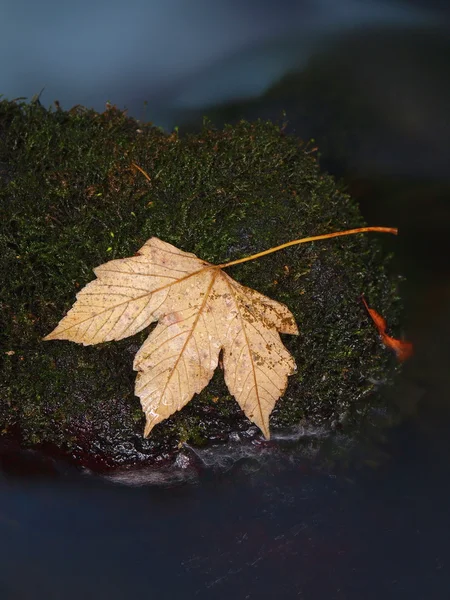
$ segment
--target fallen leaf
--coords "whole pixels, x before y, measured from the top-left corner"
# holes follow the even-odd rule
[[[407,360],[413,353],[413,347],[412,343],[394,338],[386,334],[387,325],[385,319],[376,311],[368,306],[368,305],[363,295],[362,300],[380,335],[385,346],[391,349],[396,353],[398,360],[403,361]]]
[[[208,384],[217,366],[221,351],[226,385],[248,418],[269,438],[269,417],[277,401],[286,388],[288,376],[294,373],[296,366],[293,358],[283,345],[279,333],[299,334],[294,318],[287,307],[232,279],[222,269],[223,265],[213,265],[154,237],[145,243],[136,256],[107,262],[94,270],[97,279],[86,285],[77,295],[75,304],[45,340],[62,339],[90,345],[132,336],[154,322],[158,323],[137,353],[133,367],[138,372],[135,390],[146,416],[145,436],[149,435],[153,427],[183,407]]]
[[[44,340],[65,339],[88,345],[128,337],[142,330],[155,321],[160,321],[137,353],[133,366],[138,373],[135,387],[147,419],[144,435],[148,436],[154,425],[181,409],[208,384],[218,363],[224,371],[225,382],[247,416],[269,438],[269,417],[275,404],[287,386],[287,379],[296,369],[294,360],[282,343],[278,332],[298,334],[294,318],[286,306],[240,284],[224,273],[221,269],[262,257],[294,245],[367,232],[397,233],[397,229],[389,227],[364,227],[293,240],[246,257],[218,265],[213,265],[156,238],[150,238],[135,256],[108,262],[93,270],[98,277],[78,293],[76,304]]]

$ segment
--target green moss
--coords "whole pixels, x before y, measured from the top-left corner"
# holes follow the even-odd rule
[[[35,104],[29,105],[0,101],[0,203],[3,217],[0,233],[1,313],[0,322],[2,372],[0,411],[0,427],[5,433],[18,430],[27,444],[49,442],[68,449],[77,457],[98,456],[110,462],[130,462],[172,451],[182,442],[200,443],[226,437],[230,431],[248,428],[248,422],[227,392],[219,369],[209,386],[182,411],[156,428],[148,440],[142,439],[143,419],[134,389],[133,358],[147,332],[126,340],[88,348],[67,342],[41,342],[74,302],[76,292],[93,278],[92,268],[109,260],[133,255],[149,237],[156,236],[213,263],[229,261],[299,237],[364,225],[355,202],[338,189],[333,179],[320,171],[315,159],[297,138],[286,136],[271,122],[240,123],[217,131],[207,122],[201,133],[183,138],[137,122],[113,108],[100,114],[82,109],[48,111]],[[387,275],[385,258],[376,235],[362,235],[291,248],[229,269],[231,277],[288,305],[299,323],[300,337],[283,336],[299,367],[272,416],[272,430],[305,420],[317,424],[358,426],[377,399],[371,393],[374,380],[385,377],[394,365],[390,355],[382,348],[359,298],[362,292],[395,328],[399,304],[395,279]],[[130,165],[134,162],[150,175],[150,183]]]

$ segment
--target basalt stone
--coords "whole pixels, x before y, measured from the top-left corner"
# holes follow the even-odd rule
[[[66,341],[42,342],[74,302],[77,291],[94,278],[93,268],[109,260],[131,256],[153,235],[213,263],[224,263],[293,239],[365,225],[355,201],[341,190],[332,177],[321,171],[311,147],[270,122],[243,122],[217,130],[206,121],[201,132],[183,137],[131,119],[111,106],[102,114],[82,108],[47,110],[40,105],[0,102],[0,163],[6,176],[0,177],[1,371],[0,394],[0,428],[4,437],[20,438],[23,447],[55,448],[83,464],[92,466],[160,462],[172,459],[182,445],[218,444],[239,432],[258,436],[226,389],[220,368],[204,391],[171,418],[155,427],[148,439],[143,438],[144,419],[134,388],[133,358],[148,332],[117,342],[85,347]],[[389,258],[382,248],[379,234],[362,234],[293,247],[228,269],[229,274],[240,282],[288,305],[298,323],[300,336],[282,336],[299,367],[271,416],[272,434],[297,426],[319,426],[326,431],[339,429],[351,435],[386,407],[375,389],[377,381],[391,379],[396,361],[382,345],[360,299],[362,292],[395,330],[399,323],[398,277],[389,274]],[[146,170],[148,181],[133,163]]]

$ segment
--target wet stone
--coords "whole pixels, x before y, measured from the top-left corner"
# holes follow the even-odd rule
[[[87,347],[64,341],[42,341],[74,303],[77,292],[94,278],[93,269],[108,260],[132,256],[152,235],[217,265],[302,237],[363,226],[358,206],[320,167],[304,143],[269,122],[242,123],[219,130],[207,123],[198,135],[167,134],[149,124],[139,123],[112,107],[100,114],[87,110],[55,111],[4,100],[0,102],[0,210],[1,335],[0,426],[2,440],[18,439],[22,448],[39,449],[67,456],[71,461],[94,469],[147,464],[163,465],[182,455],[184,445],[199,449],[247,436],[250,424],[226,388],[220,367],[207,387],[182,410],[155,428],[148,439],[143,439],[144,417],[134,391],[133,357],[148,334],[148,329],[128,339]],[[270,425],[273,437],[300,427],[356,435],[375,414],[390,414],[376,381],[390,382],[397,367],[394,358],[381,344],[360,300],[362,292],[395,332],[400,324],[399,278],[391,273],[379,234],[365,234],[294,247],[226,269],[240,283],[287,305],[296,318],[300,336],[281,336],[298,367],[272,414]],[[134,162],[148,173],[150,182],[132,166]]]

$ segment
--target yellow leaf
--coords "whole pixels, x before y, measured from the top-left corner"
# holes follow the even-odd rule
[[[235,397],[247,417],[261,429],[265,437],[269,438],[269,417],[276,402],[286,389],[288,376],[295,371],[295,362],[282,343],[279,333],[298,334],[294,318],[286,306],[236,282],[222,270],[223,265],[213,265],[156,238],[150,238],[134,257],[110,261],[94,269],[97,279],[86,285],[77,295],[77,302],[45,340],[64,339],[88,345],[119,339],[134,335],[154,322],[159,321],[136,355],[133,368],[138,372],[135,390],[146,416],[145,437],[154,426],[185,406],[196,393],[200,393],[211,379],[222,351],[225,381],[231,394]]]

